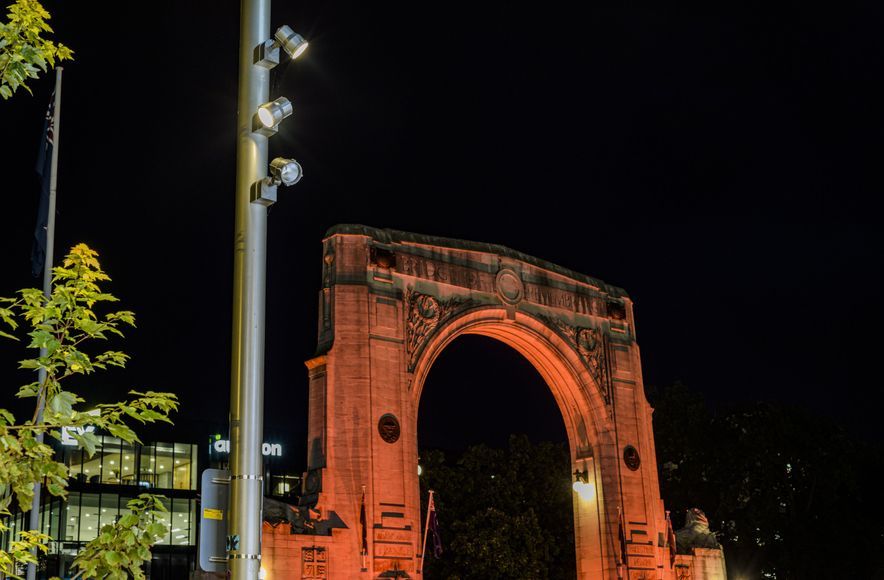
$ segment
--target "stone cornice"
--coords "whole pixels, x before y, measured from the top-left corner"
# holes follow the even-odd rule
[[[540,268],[585,284],[593,286],[612,297],[624,298],[629,296],[622,288],[607,284],[600,280],[500,245],[419,234],[389,229],[383,229],[357,224],[339,224],[329,228],[325,234],[324,239],[337,235],[357,235],[369,237],[382,244],[417,244],[447,248],[464,251],[486,253],[520,261],[535,267]]]

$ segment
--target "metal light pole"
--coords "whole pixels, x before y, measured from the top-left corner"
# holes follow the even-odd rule
[[[241,0],[239,64],[234,259],[234,273],[229,467],[231,472],[230,503],[228,514],[228,569],[233,580],[257,580],[260,571],[263,486],[263,458],[261,452],[263,429],[266,251],[267,206],[250,201],[252,186],[267,175],[268,138],[252,130],[254,112],[268,99],[270,70],[255,64],[255,49],[269,38],[270,0]]]
[[[277,125],[292,113],[292,103],[283,96],[268,103],[270,69],[279,63],[280,48],[295,59],[307,48],[307,42],[287,26],[280,27],[272,39],[269,32],[270,0],[242,0],[238,92],[233,315],[229,469],[231,474],[228,519],[228,569],[233,580],[256,580],[260,571],[263,489],[263,421],[267,207],[275,202],[279,185],[294,185],[302,176],[302,168],[294,159],[276,158],[269,165],[271,176],[267,177],[268,165],[268,137],[277,131]]]

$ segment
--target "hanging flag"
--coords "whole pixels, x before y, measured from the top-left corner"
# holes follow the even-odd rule
[[[32,274],[36,277],[42,276],[44,267],[47,247],[47,234],[49,215],[49,204],[51,171],[52,151],[54,144],[54,125],[55,93],[53,90],[43,126],[43,136],[41,140],[36,167],[36,171],[41,181],[41,189],[38,210],[31,255]]]
[[[432,536],[433,540],[433,550],[435,558],[440,558],[443,552],[436,511],[435,502],[432,496],[430,498],[430,503],[428,507],[429,515],[429,527],[428,525],[429,532]]]
[[[625,528],[624,528],[622,511],[618,506],[619,533],[620,551],[620,556],[621,564],[625,565],[627,562],[627,548]]]
[[[363,485],[360,513],[361,537],[361,555],[364,556],[368,554],[367,535],[367,520],[365,502],[365,489]]]
[[[676,546],[677,540],[673,528],[670,516],[670,513],[667,509],[666,513],[667,531],[667,542],[669,547],[670,557],[670,566],[673,566],[676,558]]]

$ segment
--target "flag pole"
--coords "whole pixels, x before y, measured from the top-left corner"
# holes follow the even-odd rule
[[[618,527],[619,547],[618,572],[618,577],[621,578],[625,575],[623,573],[624,567],[628,571],[626,560],[625,528],[623,524],[623,511],[620,505],[618,505]]]
[[[62,76],[63,67],[58,66],[56,70],[56,79],[54,99],[54,108],[52,124],[52,146],[46,240],[46,247],[43,274],[43,295],[48,299],[51,294],[52,266],[54,257],[55,219],[58,153],[59,147]],[[41,481],[34,483],[34,495],[29,516],[29,530],[34,531],[39,531],[39,515],[41,500]],[[45,393],[42,388],[46,380],[46,370],[41,368],[38,373],[38,381],[41,386],[38,396],[36,421],[37,425],[42,422],[45,399]],[[28,563],[26,576],[27,580],[36,580],[36,563]],[[42,443],[45,435],[41,431],[36,434],[37,442]],[[41,348],[40,357],[44,357],[47,353],[46,348]],[[36,547],[31,552],[36,556]]]
[[[429,498],[428,503],[427,514],[423,538],[423,544],[421,552],[420,572],[423,574],[423,569],[425,552],[427,539],[427,535],[429,523],[430,515],[434,508],[433,501],[433,496],[434,492],[431,488],[429,491]]]
[[[367,521],[365,509],[365,496],[366,486],[362,484],[362,489],[361,512],[360,516],[362,527],[362,535],[360,551],[362,556],[362,569],[363,571],[367,570],[366,558],[367,554],[366,538],[367,530]]]

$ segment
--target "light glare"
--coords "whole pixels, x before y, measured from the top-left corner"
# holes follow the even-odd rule
[[[270,102],[260,105],[257,111],[257,115],[260,123],[266,128],[273,128],[293,113],[293,105],[288,99],[281,97]]]
[[[294,53],[291,57],[293,60],[299,57],[307,48],[309,44],[308,42],[304,41],[303,43],[298,46]]]
[[[593,484],[580,481],[575,481],[572,485],[572,489],[576,492],[578,496],[581,500],[588,501],[593,499],[595,495],[595,488]]]
[[[274,121],[272,113],[268,110],[264,108],[259,108],[258,113],[259,121],[266,127],[270,127],[274,125]]]
[[[307,41],[300,35],[296,33],[287,25],[283,25],[275,32],[275,41],[290,55],[293,60],[299,57],[306,49],[308,45]]]

